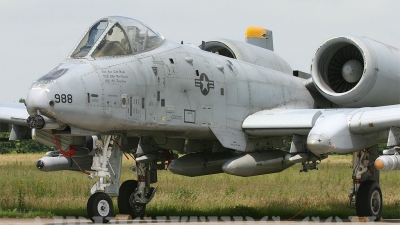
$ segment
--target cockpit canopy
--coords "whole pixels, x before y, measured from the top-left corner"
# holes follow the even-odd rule
[[[151,50],[157,48],[164,40],[163,36],[153,30],[148,26],[142,22],[134,19],[123,17],[108,17],[97,22],[90,28],[72,53],[70,58],[81,58],[89,56],[93,58],[112,56],[132,55]]]

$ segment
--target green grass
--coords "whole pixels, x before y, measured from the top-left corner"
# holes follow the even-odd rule
[[[280,173],[245,178],[222,174],[212,175],[192,178],[175,175],[165,170],[159,172],[158,176],[159,182],[155,184],[158,188],[153,200],[147,207],[147,215],[152,217],[161,216],[249,216],[255,218],[278,216],[282,218],[290,218],[300,212],[297,218],[304,218],[308,216],[317,216],[323,218],[334,216],[345,218],[356,215],[355,210],[347,207],[349,191],[352,186],[351,171],[351,156],[331,156],[319,165],[319,170],[306,173],[299,173],[300,166],[296,165]],[[0,217],[25,217],[86,216],[86,205],[94,180],[88,180],[87,175],[77,172],[64,171],[58,172],[41,172],[35,168],[35,162],[43,154],[28,154],[14,155],[0,155]],[[381,186],[383,194],[384,207],[383,218],[400,218],[400,171],[393,171],[381,174]],[[133,161],[124,159],[122,180],[135,178],[129,167],[133,166]],[[117,212],[116,202],[114,198],[114,204]]]

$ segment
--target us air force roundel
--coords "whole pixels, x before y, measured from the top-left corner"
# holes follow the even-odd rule
[[[195,87],[200,87],[202,94],[206,96],[209,93],[210,89],[214,89],[214,81],[209,80],[206,74],[202,73],[200,76],[200,79],[195,79]]]

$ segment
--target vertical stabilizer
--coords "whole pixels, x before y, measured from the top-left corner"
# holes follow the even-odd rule
[[[247,28],[246,33],[245,41],[250,44],[267,49],[273,51],[273,38],[272,31],[265,29],[266,28],[252,26]]]

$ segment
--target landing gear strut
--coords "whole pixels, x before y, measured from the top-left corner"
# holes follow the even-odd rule
[[[153,198],[157,189],[149,185],[157,182],[157,162],[166,162],[172,155],[164,149],[160,148],[153,138],[140,138],[137,150],[135,154],[136,158],[136,166],[131,169],[136,173],[138,180],[127,180],[120,186],[118,200],[118,206],[121,214],[128,214],[132,216],[132,218],[143,218],[145,215],[146,206]]]
[[[379,220],[381,218],[382,208],[382,194],[381,190],[379,186],[379,172],[373,165],[374,161],[379,155],[377,145],[376,145],[369,148],[353,153],[353,186],[352,191],[349,196],[350,206],[352,208],[356,208],[357,216],[362,217],[374,217],[375,220]]]
[[[107,187],[108,187],[112,184],[118,183],[115,172],[109,162],[113,147],[117,137],[118,136],[106,135],[100,140],[96,141],[96,148],[91,169],[96,172],[90,174],[89,177],[90,178],[98,177],[99,179],[92,188],[91,191],[92,194],[87,203],[87,213],[89,218],[92,222],[99,223],[108,223],[110,219],[114,216],[114,209],[113,204],[109,195],[105,193]],[[110,172],[107,166],[108,164],[113,176]]]

